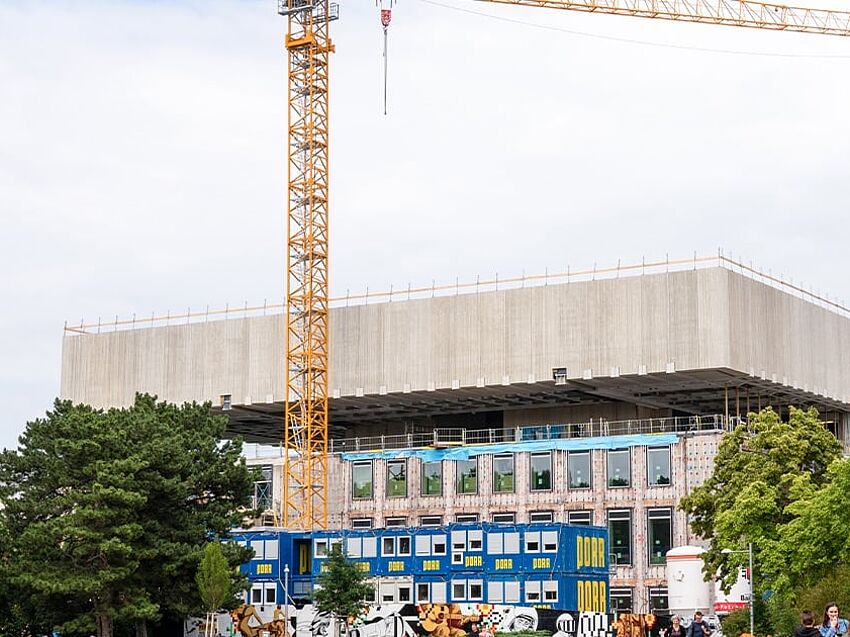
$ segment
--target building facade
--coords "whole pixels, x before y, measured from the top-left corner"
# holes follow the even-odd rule
[[[710,474],[721,434],[751,412],[770,405],[783,416],[791,405],[817,408],[829,429],[847,446],[850,423],[850,318],[845,311],[795,295],[794,290],[721,265],[712,267],[485,291],[389,302],[338,306],[331,310],[329,509],[331,527],[358,529],[474,522],[502,524],[565,523],[608,526],[611,540],[611,600],[614,607],[642,612],[666,607],[663,556],[668,547],[698,543],[678,507],[681,499]],[[61,397],[101,407],[130,405],[136,392],[149,392],[172,402],[207,401],[230,419],[229,432],[252,442],[275,444],[283,436],[285,317],[275,314],[179,322],[129,329],[68,329],[63,346]],[[272,511],[279,510],[281,459],[280,454],[249,459],[264,471],[255,497]]]
[[[562,523],[608,527],[609,535],[610,593],[613,610],[645,612],[667,608],[665,554],[671,547],[700,542],[688,528],[686,515],[677,508],[681,499],[710,474],[719,441],[726,426],[723,416],[716,417],[663,419],[617,423],[637,431],[655,429],[655,433],[580,436],[580,427],[522,427],[498,437],[499,442],[400,447],[406,441],[384,438],[390,448],[334,453],[331,460],[331,526],[335,528],[366,529],[402,527],[436,527],[453,523],[484,523],[505,524]],[[255,486],[256,504],[263,509],[278,510],[282,457],[269,449],[248,459],[250,464],[263,470],[264,479]],[[342,446],[375,443],[371,440],[341,440]],[[462,439],[473,432],[444,432]],[[598,433],[587,422],[587,434]]]

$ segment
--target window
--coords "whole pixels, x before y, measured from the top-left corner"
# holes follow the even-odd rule
[[[355,518],[351,520],[351,529],[369,529],[373,528],[373,518]]]
[[[554,521],[554,515],[553,511],[532,511],[529,515],[529,522],[534,523],[550,523]]]
[[[624,450],[612,450],[608,452],[607,465],[607,477],[608,487],[626,487],[630,486],[630,451],[626,449]]]
[[[423,496],[442,496],[442,462],[437,461],[435,462],[423,462],[421,466],[421,471],[420,494]]]
[[[314,556],[317,558],[322,558],[327,557],[329,544],[327,539],[316,539],[314,542]]]
[[[356,499],[367,499],[373,497],[373,486],[372,461],[361,461],[359,462],[354,462],[352,466],[352,496]]]
[[[274,584],[269,585],[267,584],[265,588],[265,604],[275,604],[276,596],[276,585]]]
[[[632,612],[633,609],[632,588],[610,588],[611,610],[613,612]]]
[[[416,588],[416,603],[430,602],[430,583],[417,583]]]
[[[556,553],[558,544],[558,531],[542,531],[542,551],[545,553]]]
[[[558,601],[558,581],[543,581],[543,601],[549,603]]]
[[[483,580],[452,580],[452,593],[453,601],[481,601],[483,598]]]
[[[591,486],[591,458],[589,450],[582,452],[568,452],[568,487],[571,489],[589,489]]]
[[[253,505],[255,509],[267,510],[272,508],[273,504],[273,467],[270,465],[263,465],[259,470],[261,477],[254,482],[254,500]]]
[[[533,604],[540,603],[541,599],[541,594],[542,582],[538,581],[527,581],[525,587],[525,602]]]
[[[452,596],[453,600],[466,600],[466,580],[452,580]]]
[[[542,452],[540,453],[532,453],[530,459],[531,476],[530,491],[547,491],[552,489],[552,456],[551,452]]]
[[[477,523],[479,520],[479,514],[456,514],[455,519],[456,523]]]
[[[447,582],[433,582],[431,585],[431,603],[438,603],[442,604],[447,602]]]
[[[631,510],[608,510],[608,521],[610,549],[613,559],[613,563],[619,565],[631,565],[632,561],[631,552]]]
[[[444,535],[436,535],[432,537],[432,555],[446,555],[447,537]]]
[[[410,583],[403,583],[391,581],[380,581],[380,597],[381,603],[407,603],[411,602],[412,590]]]
[[[411,538],[408,536],[402,536],[397,538],[397,549],[396,554],[399,556],[411,556]]]
[[[525,553],[536,553],[540,552],[540,532],[526,532],[525,537]]]
[[[479,529],[475,529],[468,532],[468,550],[477,552],[482,550],[483,546],[483,530]]]
[[[386,493],[387,497],[406,497],[407,493],[406,472],[406,460],[392,460],[387,462],[387,476]]]
[[[415,536],[415,554],[418,556],[427,556],[431,554],[431,536],[422,534],[420,534]]]
[[[468,460],[460,460],[456,462],[457,480],[457,494],[474,494],[478,492],[477,475],[477,459],[473,458]]]
[[[391,537],[384,537],[382,540],[382,556],[395,556],[395,538]]]
[[[262,605],[262,594],[263,590],[262,585],[255,585],[251,591],[251,604]]]
[[[389,517],[385,518],[384,527],[403,527],[407,525],[407,517]]]
[[[660,588],[650,587],[648,595],[649,601],[649,609],[653,614],[657,612],[665,613],[669,610],[668,595],[668,588]]]
[[[362,545],[362,539],[359,537],[348,537],[346,543],[346,553],[349,558],[357,558],[361,557]]]
[[[265,541],[256,539],[250,542],[250,546],[254,551],[254,556],[251,558],[254,560],[265,560]]]
[[[501,604],[503,601],[503,595],[504,583],[500,582],[488,581],[488,603],[493,604]]]
[[[487,533],[487,553],[492,555],[507,554],[514,554],[519,553],[520,542],[518,532],[512,532],[508,533]]]
[[[519,581],[513,581],[503,582],[499,581],[488,581],[488,603],[495,604],[518,604],[520,601]]]
[[[363,537],[362,540],[362,558],[372,558],[377,557],[377,537]]]
[[[567,523],[575,525],[590,526],[592,523],[592,512],[588,510],[572,510],[567,512]]]
[[[493,456],[493,492],[514,492],[514,457],[511,453],[506,455],[501,455]]]
[[[668,508],[661,508],[657,509],[648,509],[647,514],[647,524],[649,555],[649,563],[663,565],[666,560],[666,554],[672,547],[672,511]]]
[[[254,551],[253,560],[274,560],[278,559],[278,540],[267,540],[255,539],[251,541],[250,546]]]
[[[671,470],[670,447],[657,447],[653,448],[647,448],[647,477],[649,486],[662,486],[671,484]]]
[[[492,522],[497,523],[514,524],[516,519],[516,513],[494,513],[492,516]]]
[[[451,532],[452,550],[455,551],[460,551],[462,552],[466,550],[466,531],[462,530],[456,530]]]
[[[442,526],[442,516],[422,516],[419,518],[420,526],[426,527],[433,526]]]

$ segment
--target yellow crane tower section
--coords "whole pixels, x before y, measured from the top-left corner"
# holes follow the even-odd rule
[[[281,525],[295,529],[327,528],[328,432],[328,144],[329,55],[334,50],[329,34],[329,23],[338,17],[338,6],[326,0],[278,0],[278,12],[289,20],[286,41],[288,55],[288,189],[286,302],[286,393]]]
[[[279,525],[293,529],[306,530],[327,528],[328,442],[329,295],[328,278],[328,170],[329,56],[334,50],[329,33],[329,23],[338,18],[338,5],[327,0],[278,0],[278,13],[288,19],[286,46],[288,53],[288,189],[286,301],[286,399],[284,433],[284,464]],[[670,20],[843,36],[850,36],[850,12],[795,7],[744,0],[480,0],[480,1]]]

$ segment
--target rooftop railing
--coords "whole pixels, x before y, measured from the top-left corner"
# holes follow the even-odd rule
[[[842,302],[791,280],[786,280],[770,271],[766,271],[720,252],[716,255],[696,256],[690,258],[654,260],[613,266],[585,268],[576,270],[569,267],[560,271],[547,271],[543,274],[502,277],[498,275],[465,282],[457,280],[453,283],[412,286],[375,291],[368,288],[363,293],[349,293],[329,299],[331,307],[337,307],[428,298],[556,284],[616,278],[649,274],[715,267],[727,269],[820,306],[845,317],[850,317],[850,308]],[[268,303],[250,305],[246,302],[239,306],[227,305],[223,308],[192,309],[148,315],[135,314],[122,318],[116,314],[113,319],[99,319],[95,322],[65,323],[65,335],[96,333],[205,322],[213,320],[280,314],[286,309],[283,303]]]
[[[330,452],[335,453],[431,447],[440,448],[468,445],[511,443],[532,441],[660,433],[694,433],[716,431],[730,431],[741,419],[717,415],[676,417],[618,420],[592,419],[586,422],[562,424],[535,425],[511,428],[468,429],[464,428],[438,428],[427,432],[335,439],[330,440]]]

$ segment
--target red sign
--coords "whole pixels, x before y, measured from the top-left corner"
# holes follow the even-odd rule
[[[716,613],[722,613],[729,612],[742,609],[747,607],[747,602],[716,602],[714,605],[714,609]]]

